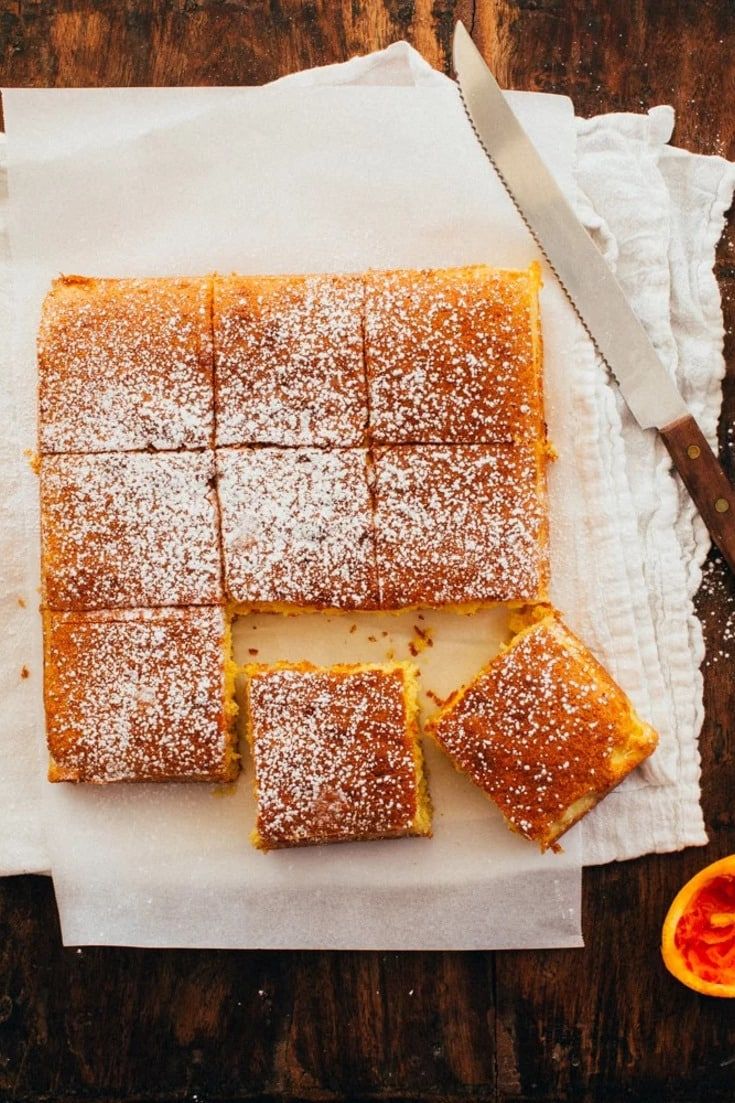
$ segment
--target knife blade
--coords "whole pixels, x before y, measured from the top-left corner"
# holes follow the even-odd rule
[[[456,23],[453,40],[453,63],[467,116],[480,143],[586,329],[612,373],[631,412],[643,429],[658,428],[674,463],[711,534],[731,569],[735,572],[735,492],[605,260],[582,225],[504,97],[494,77],[461,21]]]

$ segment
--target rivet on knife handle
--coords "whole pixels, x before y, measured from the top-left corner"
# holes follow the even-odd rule
[[[661,427],[660,432],[673,461],[714,540],[731,569],[735,572],[735,491],[726,476],[693,417],[685,416],[668,425]]]

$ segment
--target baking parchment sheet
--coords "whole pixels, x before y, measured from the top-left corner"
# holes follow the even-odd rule
[[[453,88],[263,89],[27,90],[3,93],[9,142],[10,228],[14,282],[12,408],[6,412],[18,451],[35,443],[35,338],[41,301],[50,280],[60,272],[115,276],[223,272],[340,271],[479,263],[523,268],[539,253],[476,142]],[[435,838],[337,846],[261,855],[248,845],[254,815],[249,762],[238,785],[221,795],[206,786],[44,787],[44,817],[65,943],[233,947],[507,948],[581,945],[579,829],[567,835],[563,855],[543,855],[505,829],[498,814],[429,747],[428,758],[435,815]],[[469,618],[440,613],[327,617],[246,617],[236,625],[236,658],[303,658],[320,663],[407,655],[427,625],[434,644],[415,657],[424,672],[424,688],[443,696],[490,658],[505,635],[505,615],[498,609]],[[571,501],[576,489],[575,458],[565,446],[564,364],[573,344],[576,322],[549,272],[542,295],[548,422],[561,457],[551,470],[553,598],[563,609],[575,588]],[[517,93],[511,102],[567,194],[572,195],[573,111],[565,98]],[[38,586],[38,513],[36,477],[19,463],[15,474],[22,503],[17,534],[28,553],[28,587]],[[35,677],[28,689],[19,734],[39,745],[39,770],[43,770],[41,680]],[[24,629],[14,635],[32,671],[41,669],[40,619],[34,609],[17,610]]]

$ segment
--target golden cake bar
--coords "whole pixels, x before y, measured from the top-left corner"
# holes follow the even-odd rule
[[[199,448],[213,444],[212,279],[93,279],[71,275],[55,280],[44,303],[38,339],[39,390],[39,450],[43,453]]]
[[[214,298],[214,340],[216,352],[216,416],[218,445],[355,446],[365,442],[368,412],[363,356],[363,284],[360,277],[325,275],[216,278]]]
[[[322,669],[306,663],[246,667],[247,729],[254,760],[257,820],[253,844],[264,850],[305,845],[431,834],[431,811],[418,736],[417,701],[417,670],[411,663],[346,665]]]
[[[236,777],[239,767],[234,730],[234,667],[230,658],[229,625],[221,606],[183,609],[131,610],[44,614],[45,656],[44,692],[51,781],[91,782],[194,781],[226,782]]]
[[[213,452],[154,453],[121,453],[44,456],[41,463],[41,507],[43,598],[45,607],[63,610],[101,609],[119,607],[212,604],[223,600],[216,497],[213,488],[215,469]]]
[[[366,366],[369,390],[371,440],[381,444],[452,443],[471,444],[537,440],[545,433],[542,397],[542,352],[538,302],[541,269],[535,263],[526,271],[503,271],[480,265],[463,268],[369,273],[366,278],[365,325]]]
[[[353,609],[377,606],[377,576],[374,553],[367,453],[364,449],[325,450],[311,449],[252,448],[248,449],[220,449],[217,453],[218,485],[223,540],[226,588],[230,599],[241,609],[272,608],[282,611],[297,611],[298,607]]]
[[[502,653],[488,663],[471,683],[455,692],[424,728],[447,753],[458,770],[468,776],[499,808],[510,828],[545,848],[555,847],[558,839],[654,750],[659,739],[653,729],[638,718],[628,698],[576,636],[568,630],[557,612],[536,610]]]
[[[509,445],[399,446],[374,449],[375,532],[381,608],[396,609],[405,606],[457,606],[466,610],[491,604],[546,601],[549,577],[548,526],[545,471],[548,458],[546,448],[534,441]]]

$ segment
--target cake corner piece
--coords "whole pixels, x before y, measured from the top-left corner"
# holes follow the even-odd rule
[[[547,605],[524,610],[515,621],[516,633],[503,650],[488,663],[471,682],[457,690],[425,724],[425,730],[449,756],[456,768],[470,778],[497,805],[510,829],[537,843],[542,850],[559,849],[558,839],[599,802],[656,749],[658,734],[638,716],[630,700],[576,635],[568,629],[558,611]]]
[[[106,278],[65,275],[54,280],[43,301],[37,344],[39,379],[39,450],[43,453],[126,451],[148,449],[196,449],[213,445],[214,407],[211,329],[212,277]]]
[[[522,270],[497,269],[480,263],[461,267],[375,271],[366,274],[365,341],[372,435],[376,443],[392,445],[404,443],[507,443],[544,435],[542,346],[538,294],[541,282],[538,264]]]
[[[50,782],[83,782],[102,785],[114,782],[173,781],[225,783],[234,780],[240,770],[235,726],[234,675],[227,614],[221,606],[207,607],[44,613],[44,693],[47,741],[50,757],[48,776]]]

